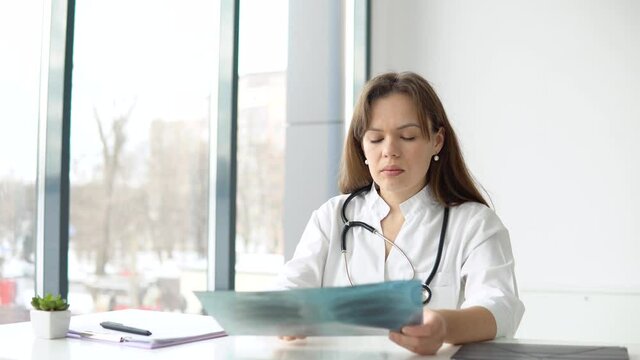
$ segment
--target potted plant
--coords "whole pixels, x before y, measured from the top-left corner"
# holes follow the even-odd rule
[[[49,339],[61,338],[65,337],[69,328],[70,318],[69,304],[60,295],[54,296],[48,292],[43,298],[37,295],[32,298],[31,304],[33,308],[30,313],[31,320],[34,330],[36,336],[40,338]]]

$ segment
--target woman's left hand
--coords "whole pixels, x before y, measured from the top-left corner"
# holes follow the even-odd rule
[[[421,355],[431,355],[436,353],[442,345],[447,334],[447,325],[444,317],[436,311],[430,310],[425,308],[423,315],[423,325],[406,326],[401,329],[401,333],[395,332],[390,332],[389,337],[392,341],[401,346],[406,348],[411,351]]]

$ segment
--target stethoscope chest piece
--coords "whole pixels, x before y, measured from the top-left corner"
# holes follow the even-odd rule
[[[425,305],[429,303],[432,297],[432,291],[428,285],[424,284],[422,284],[423,291],[422,292],[422,301],[423,305]]]

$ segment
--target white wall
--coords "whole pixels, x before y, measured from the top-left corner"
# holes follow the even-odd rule
[[[469,1],[376,0],[372,2],[372,74],[390,70],[411,70],[422,74],[434,85],[460,138],[469,167],[491,196],[497,212],[510,231],[522,296],[528,308],[519,333],[523,337],[596,340],[640,339],[640,317],[636,314],[640,304],[640,213],[636,205],[640,202],[640,145],[635,140],[640,132],[640,1],[605,1],[557,0],[531,1],[494,0],[477,2]],[[602,327],[597,336],[588,325],[590,320],[597,320]],[[625,326],[606,320],[627,318]]]

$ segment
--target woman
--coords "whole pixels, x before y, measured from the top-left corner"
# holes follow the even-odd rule
[[[427,81],[414,72],[382,74],[367,83],[356,106],[343,153],[339,183],[340,190],[346,194],[357,192],[348,202],[344,214],[347,219],[361,221],[370,225],[384,236],[376,236],[363,227],[355,226],[347,230],[343,247],[342,234],[345,224],[341,213],[348,195],[335,196],[313,213],[292,259],[287,262],[279,279],[280,285],[286,288],[344,286],[412,278],[428,282],[433,296],[424,308],[423,324],[405,327],[399,332],[390,332],[389,339],[418,354],[434,354],[444,342],[457,344],[491,339],[502,336],[513,336],[525,309],[518,297],[512,252],[508,232],[477,189],[465,165],[457,139],[439,99]]]

